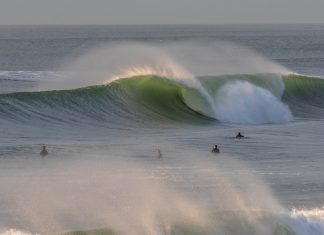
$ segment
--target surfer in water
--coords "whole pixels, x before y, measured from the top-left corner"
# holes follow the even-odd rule
[[[235,138],[244,138],[244,137],[239,131]]]
[[[158,158],[162,158],[162,154],[160,150],[160,149],[157,150],[158,154]]]
[[[216,146],[215,144],[212,150],[213,153],[220,153],[220,149],[219,151],[217,144]]]
[[[46,146],[43,146],[42,151],[41,150],[40,155],[44,157],[44,156],[48,155],[48,151],[46,150]]]

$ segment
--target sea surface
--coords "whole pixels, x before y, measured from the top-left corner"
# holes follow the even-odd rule
[[[319,235],[324,233],[324,25],[97,25],[81,26],[0,26],[0,235],[50,234],[93,235],[123,234],[130,235],[219,235]],[[48,156],[39,155],[43,145],[48,150]],[[218,145],[221,153],[217,154],[211,152],[214,145]],[[234,137],[239,131],[246,137],[238,139]]]

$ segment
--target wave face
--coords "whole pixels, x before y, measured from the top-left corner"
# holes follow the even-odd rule
[[[290,75],[285,77],[284,81],[286,89],[283,95],[283,99],[289,106],[293,112],[296,117],[309,118],[323,118],[324,110],[324,79],[320,78],[303,76]]]
[[[186,85],[184,82],[153,75],[137,76],[115,80],[107,84],[70,90],[31,92],[20,92],[0,95],[0,107],[1,119],[17,122],[21,122],[30,124],[42,122],[58,124],[73,123],[96,125],[118,124],[125,125],[139,123],[170,121],[196,123],[209,123],[216,120],[226,123],[251,124],[276,123],[282,123],[290,121],[295,117],[308,118],[321,118],[324,112],[323,108],[324,98],[324,79],[293,75],[282,76],[271,74],[257,74],[251,75],[203,76],[197,78],[198,88]]]
[[[118,80],[105,85],[94,86],[71,90],[32,92],[27,92],[4,94],[0,96],[1,103],[0,106],[1,118],[18,122],[35,123],[43,122],[56,124],[65,123],[73,124],[77,123],[81,125],[87,124],[94,125],[117,124],[126,125],[129,123],[136,124],[151,121],[156,121],[169,120],[195,122],[196,121],[205,121],[209,119],[202,114],[205,108],[205,101],[199,93],[190,88],[187,88],[167,79],[155,76],[141,76],[132,78]],[[195,110],[186,105],[182,94],[185,94],[187,101],[192,100],[192,105],[199,107]]]

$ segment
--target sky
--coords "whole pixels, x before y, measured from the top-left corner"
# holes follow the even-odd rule
[[[271,24],[318,23],[324,23],[324,0],[0,0],[0,24],[6,25],[17,24],[258,24],[267,23]]]

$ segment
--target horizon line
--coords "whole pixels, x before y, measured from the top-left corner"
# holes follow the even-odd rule
[[[65,24],[46,24],[48,23],[40,24],[30,24],[32,23],[24,24],[15,24],[17,23],[11,24],[1,24],[0,22],[0,26],[181,26],[192,25],[213,26],[213,25],[217,26],[226,25],[241,26],[256,25],[254,26],[263,25],[315,25],[324,25],[324,22],[317,22],[312,23],[153,23],[155,24],[147,23],[117,23],[113,24],[101,23],[85,23],[77,24],[73,23]]]

